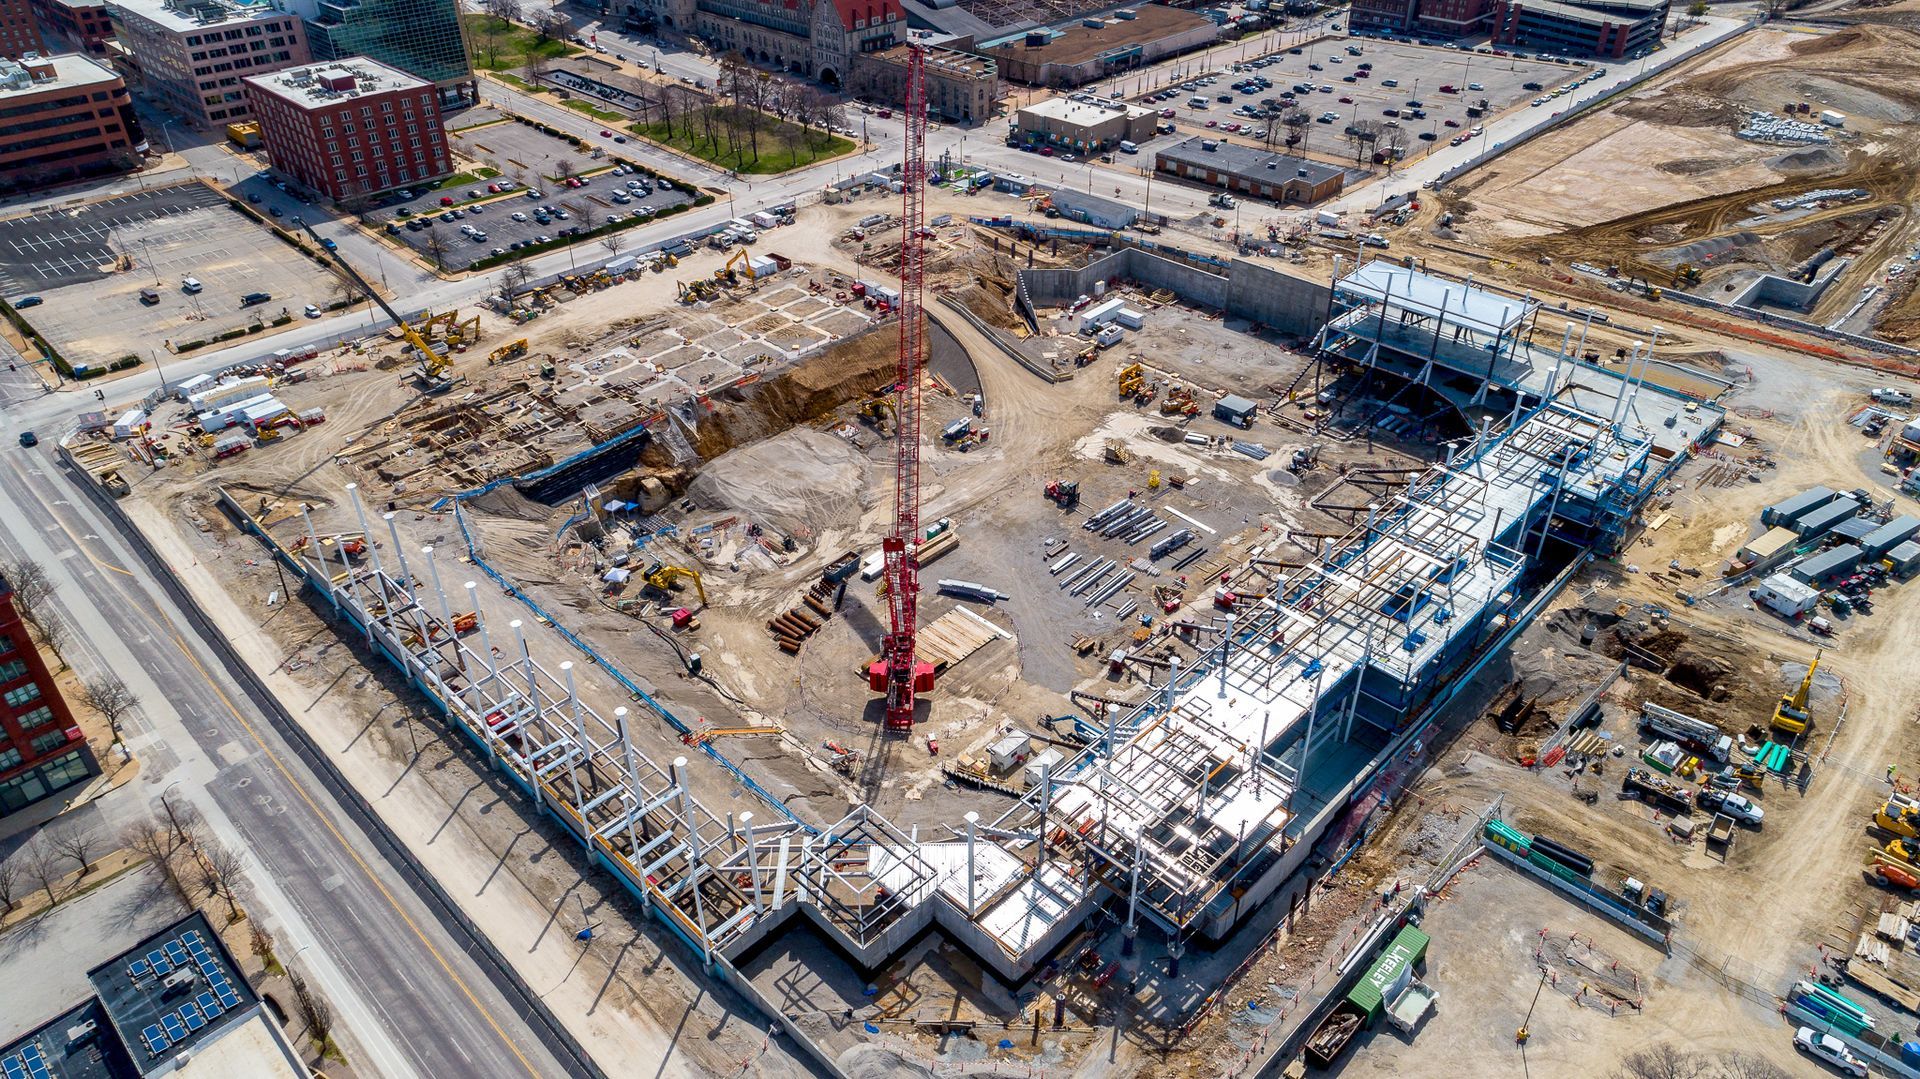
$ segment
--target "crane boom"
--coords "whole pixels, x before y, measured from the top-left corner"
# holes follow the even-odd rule
[[[914,725],[915,695],[933,688],[933,666],[917,658],[918,549],[923,538],[920,523],[920,386],[926,351],[926,333],[923,307],[927,108],[925,92],[925,46],[908,45],[904,117],[903,203],[900,260],[899,348],[894,403],[896,426],[893,528],[882,544],[890,627],[880,659],[869,672],[870,689],[886,693],[884,721],[888,730],[908,730]]]
[[[434,350],[429,342],[389,305],[385,300],[340,253],[335,246],[322,239],[311,224],[302,221],[302,227],[314,241],[351,280],[370,299],[393,321],[409,344],[420,352],[423,362],[418,372],[421,380],[433,389],[445,389],[453,384],[445,375],[452,362],[450,358]]]

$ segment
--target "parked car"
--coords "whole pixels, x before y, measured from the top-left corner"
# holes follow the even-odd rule
[[[310,319],[317,319],[323,316],[321,310],[317,305],[309,304],[304,307],[304,316]]]
[[[247,293],[241,298],[239,306],[244,308],[269,302],[272,298],[270,293],[262,292]]]

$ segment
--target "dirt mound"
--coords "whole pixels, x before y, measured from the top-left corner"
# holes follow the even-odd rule
[[[1795,43],[1788,48],[1797,57],[1809,57],[1869,48],[1879,44],[1878,36],[1864,29],[1854,27],[1831,34],[1813,37],[1805,41]]]
[[[798,428],[723,455],[705,464],[685,493],[703,510],[721,512],[735,509],[790,533],[813,535],[824,529],[854,524],[860,512],[859,494],[865,485],[865,460],[843,439],[809,428]]]
[[[1663,161],[1653,167],[1675,176],[1698,176],[1726,168],[1728,163],[1709,157],[1690,157],[1675,161]]]
[[[705,411],[694,421],[693,447],[701,458],[714,459],[738,446],[754,443],[794,426],[824,417],[840,406],[890,382],[897,357],[897,328],[877,326],[839,343],[776,376],[748,386],[729,389],[713,394]]]
[[[854,1079],[930,1079],[933,1073],[892,1050],[871,1044],[860,1044],[848,1048],[841,1054],[836,1062],[840,1070]]]
[[[1804,149],[1770,159],[1765,163],[1770,167],[1782,172],[1805,171],[1831,171],[1845,167],[1847,163],[1845,154],[1829,145]]]

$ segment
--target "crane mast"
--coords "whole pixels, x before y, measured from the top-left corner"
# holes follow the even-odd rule
[[[888,730],[909,730],[914,724],[915,696],[933,688],[933,668],[916,656],[919,547],[924,537],[920,523],[920,387],[926,352],[926,334],[923,310],[927,108],[925,92],[925,46],[915,44],[908,47],[904,118],[903,208],[900,259],[899,348],[894,403],[896,415],[894,512],[892,530],[882,543],[890,627],[881,655],[868,674],[871,690],[886,693],[884,721]]]

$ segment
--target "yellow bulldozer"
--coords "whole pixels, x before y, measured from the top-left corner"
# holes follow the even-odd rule
[[[696,279],[691,282],[676,282],[679,289],[679,301],[684,304],[692,304],[710,299],[718,295],[720,284],[713,279]]]
[[[525,339],[520,339],[494,348],[487,357],[489,365],[525,356],[529,349],[529,341]]]

